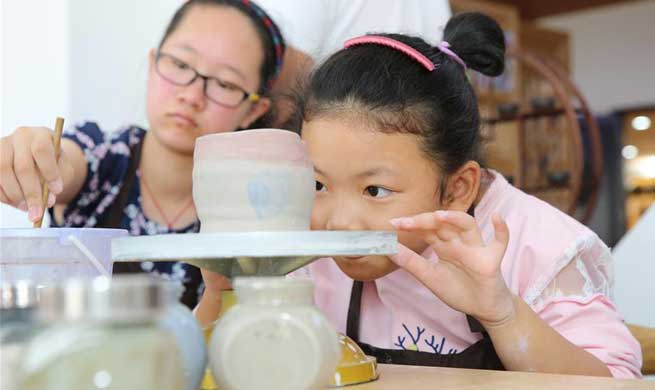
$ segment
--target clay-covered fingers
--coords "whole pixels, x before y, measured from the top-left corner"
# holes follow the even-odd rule
[[[423,213],[408,217],[398,218],[391,220],[393,226],[400,230],[427,230],[436,229],[446,224],[448,224],[461,230],[466,230],[477,229],[477,225],[473,217],[466,213],[457,211],[437,210],[439,211]]]
[[[9,137],[5,137],[0,140],[0,198],[3,203],[19,208],[24,211],[27,211],[27,203],[26,203],[21,189],[17,179],[14,173],[13,167],[14,153],[11,139]]]
[[[19,185],[24,199],[27,204],[28,212],[28,217],[31,221],[35,221],[39,219],[43,213],[41,181],[43,177],[35,158],[35,154],[39,154],[39,160],[41,165],[49,165],[48,173],[55,181],[58,174],[57,164],[52,143],[52,133],[49,129],[43,128],[20,128],[11,136],[13,151],[13,171]]]
[[[390,221],[396,229],[401,230],[414,232],[425,236],[425,232],[430,232],[445,241],[457,239],[464,241],[470,244],[481,244],[482,242],[478,226],[474,218],[467,213],[456,211],[448,211],[441,210],[433,212],[424,213],[409,217],[395,219]]]
[[[492,216],[492,221],[494,228],[494,240],[491,245],[496,247],[496,249],[500,251],[504,254],[508,244],[510,235],[508,226],[504,220],[497,214]]]
[[[425,258],[403,245],[399,243],[397,253],[388,257],[394,262],[394,263],[411,274],[426,286],[436,292],[433,286],[438,286],[442,284],[441,278],[440,267],[438,263],[434,263]]]
[[[47,200],[47,207],[54,205],[57,196],[63,189],[63,182],[59,167],[57,163],[51,130],[43,127],[21,127],[9,136],[2,138],[2,155],[0,161],[1,196],[3,202],[19,208],[28,212],[28,216],[31,221],[37,221],[43,212],[42,198],[43,182],[47,185],[51,193]]]
[[[31,144],[31,153],[41,176],[47,184],[50,193],[57,195],[63,190],[63,182],[60,170],[58,164],[58,159],[56,155],[52,133],[47,135],[42,132],[36,133],[33,141]]]

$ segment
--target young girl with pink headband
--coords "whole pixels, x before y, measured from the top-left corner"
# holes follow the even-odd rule
[[[433,48],[419,38],[395,34],[368,35],[347,41],[344,49],[334,54],[314,72],[299,109],[300,127],[316,169],[316,200],[312,218],[312,229],[343,230],[397,230],[401,246],[397,256],[322,259],[301,270],[316,282],[316,302],[336,326],[382,363],[447,366],[626,377],[640,377],[641,350],[612,303],[612,255],[595,233],[560,211],[512,186],[498,173],[480,166],[480,118],[476,98],[465,73],[467,67],[493,77],[502,74],[505,54],[504,35],[494,20],[480,14],[464,14],[453,17],[444,30],[444,41]]]
[[[496,369],[620,377],[640,377],[641,349],[612,303],[613,274],[611,253],[598,236],[580,223],[546,203],[513,187],[497,172],[482,167],[480,155],[480,117],[476,97],[465,72],[466,67],[493,77],[503,73],[505,53],[504,34],[493,20],[479,13],[455,15],[445,26],[444,41],[434,48],[419,38],[397,34],[368,35],[346,41],[345,48],[331,56],[313,74],[298,108],[298,125],[315,166],[317,194],[312,217],[312,230],[397,230],[400,252],[393,256],[338,257],[321,259],[296,272],[294,276],[308,276],[315,282],[315,303],[336,326],[382,363]]]

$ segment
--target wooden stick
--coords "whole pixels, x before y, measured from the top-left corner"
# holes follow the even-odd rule
[[[63,130],[64,119],[57,116],[55,126],[55,131],[53,135],[53,139],[55,154],[55,158],[56,164],[60,154],[60,150],[61,138]],[[44,179],[41,184],[42,184],[42,203],[41,201],[42,209],[41,216],[38,220],[33,223],[33,228],[40,228],[42,225],[43,219],[47,205],[49,194],[49,189],[46,181]]]

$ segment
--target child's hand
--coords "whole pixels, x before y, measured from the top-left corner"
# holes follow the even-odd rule
[[[512,296],[501,275],[500,266],[509,238],[508,226],[498,217],[493,218],[495,237],[491,243],[484,244],[479,229],[473,217],[463,212],[449,211],[438,211],[416,215],[412,217],[395,219],[390,222],[396,229],[417,234],[427,242],[436,252],[440,260],[434,264],[401,244],[397,255],[390,256],[391,260],[412,274],[444,302],[454,309],[471,315],[480,321],[484,327],[488,327],[504,323],[514,317],[514,306]]]

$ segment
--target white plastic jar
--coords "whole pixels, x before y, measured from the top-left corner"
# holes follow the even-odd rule
[[[213,332],[209,350],[210,361],[219,389],[313,389],[328,386],[341,354],[336,331],[313,303],[313,283],[308,280],[297,280],[280,277],[243,277],[235,279],[234,284],[237,302],[218,322]]]

